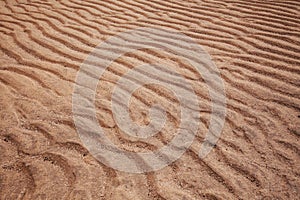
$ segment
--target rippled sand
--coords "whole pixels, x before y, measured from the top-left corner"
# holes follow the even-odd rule
[[[300,4],[297,0],[279,1],[245,1],[193,0],[189,1],[171,0],[162,1],[154,0],[102,0],[45,0],[2,0],[0,4],[0,186],[0,199],[181,199],[300,199],[300,193],[300,119]],[[193,68],[170,53],[145,49],[125,54],[114,62],[106,71],[98,83],[96,103],[98,120],[107,135],[118,147],[133,152],[152,151],[168,143],[179,124],[179,103],[171,92],[164,88],[156,85],[150,85],[135,92],[130,107],[130,117],[139,124],[145,124],[149,122],[147,111],[154,103],[159,103],[166,108],[168,112],[166,124],[162,132],[148,140],[136,140],[122,133],[114,121],[110,105],[112,92],[119,78],[135,66],[156,61],[172,65],[176,71],[185,76],[195,90],[201,105],[201,124],[195,140],[191,146],[181,158],[169,166],[159,171],[142,174],[131,174],[113,170],[95,159],[83,145],[75,129],[72,114],[72,94],[75,78],[81,64],[90,52],[101,42],[117,33],[135,28],[150,26],[174,29],[192,38],[208,52],[218,68],[225,83],[227,100],[227,112],[225,125],[221,137],[209,155],[201,160],[197,156],[209,125],[210,113],[210,101],[208,91],[201,77]]]

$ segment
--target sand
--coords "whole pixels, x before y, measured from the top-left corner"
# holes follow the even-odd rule
[[[300,53],[300,4],[297,0],[277,1],[248,1],[190,0],[186,1],[172,0],[162,1],[154,0],[120,1],[106,0],[102,1],[92,0],[2,0],[0,4],[0,189],[0,199],[185,199],[300,199]],[[205,83],[192,67],[178,60],[175,55],[160,51],[142,50],[126,54],[116,60],[106,71],[98,83],[96,99],[97,119],[107,135],[118,147],[128,151],[137,152],[152,151],[165,145],[171,140],[180,120],[178,107],[179,103],[171,92],[157,85],[150,85],[135,92],[130,105],[130,115],[132,120],[140,124],[147,124],[148,118],[147,110],[156,102],[168,109],[167,121],[161,133],[146,141],[136,140],[122,133],[116,124],[110,106],[112,91],[119,78],[137,65],[159,61],[173,65],[176,70],[188,79],[199,98],[201,121],[195,140],[181,158],[161,170],[139,174],[126,173],[109,167],[95,159],[80,139],[76,130],[72,116],[72,94],[75,80],[81,64],[91,51],[104,40],[118,33],[136,28],[150,26],[173,29],[192,38],[207,51],[218,68],[225,85],[227,104],[226,120],[221,136],[212,151],[204,159],[199,159],[198,153],[208,128],[211,111],[209,95]]]

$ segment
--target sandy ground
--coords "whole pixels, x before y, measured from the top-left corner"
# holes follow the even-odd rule
[[[300,53],[300,2],[295,0],[282,1],[278,0],[270,1],[190,0],[186,1],[174,0],[161,1],[157,0],[106,0],[102,1],[92,0],[1,0],[0,5],[0,191],[0,199],[217,199],[300,199]],[[121,133],[115,123],[110,108],[111,93],[117,80],[126,72],[138,64],[159,60],[173,64],[177,71],[189,78],[201,102],[201,126],[194,142],[181,158],[167,167],[155,172],[140,174],[132,174],[113,170],[95,159],[82,144],[75,129],[72,116],[72,92],[77,71],[89,52],[102,41],[117,33],[139,27],[151,26],[175,29],[195,39],[210,55],[218,68],[225,83],[227,100],[226,122],[220,139],[208,156],[201,160],[198,157],[198,150],[203,141],[210,120],[210,105],[207,89],[197,74],[188,66],[178,61],[174,56],[164,52],[142,50],[124,55],[113,63],[101,79],[98,86],[96,104],[99,122],[114,143],[121,148],[131,151],[150,151],[169,142],[178,124],[176,115],[178,103],[169,92],[158,86],[150,86],[136,92],[131,104],[130,111],[132,119],[142,124],[147,122],[147,116],[144,111],[154,103],[159,102],[168,109],[174,107],[161,134],[148,141],[137,141]]]

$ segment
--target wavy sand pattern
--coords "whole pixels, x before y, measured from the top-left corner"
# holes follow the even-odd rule
[[[1,0],[0,5],[0,173],[0,199],[300,199],[300,54],[300,3],[296,0],[279,1],[275,0],[264,1],[194,0],[185,1],[175,0],[134,0],[106,1],[88,0]],[[178,102],[172,93],[160,86],[150,85],[135,92],[130,107],[130,113],[133,120],[141,124],[147,124],[147,109],[154,103],[158,102],[168,110],[168,119],[164,128],[159,134],[148,140],[134,140],[121,132],[115,123],[110,106],[112,91],[119,78],[135,66],[159,60],[174,66],[193,86],[201,104],[201,127],[196,139],[186,153],[178,160],[169,166],[159,171],[137,175],[116,171],[97,161],[85,148],[77,135],[72,117],[72,91],[77,71],[85,58],[100,42],[117,33],[139,27],[155,26],[162,28],[172,28],[193,38],[206,49],[219,69],[226,86],[227,104],[227,116],[222,136],[213,150],[202,161],[198,157],[198,151],[202,143],[209,125],[210,113],[210,99],[204,82],[191,66],[169,53],[145,49],[123,55],[108,68],[98,84],[96,104],[99,123],[104,129],[111,140],[118,146],[129,151],[151,151],[160,147],[169,142],[178,126],[179,118]]]

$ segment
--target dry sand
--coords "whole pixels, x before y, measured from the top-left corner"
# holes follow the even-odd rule
[[[187,1],[173,0],[162,1],[154,0],[106,0],[102,1],[92,0],[1,0],[0,6],[0,199],[265,199],[300,199],[300,59],[300,2],[296,0],[250,1],[191,0]],[[93,158],[81,142],[75,129],[72,116],[72,92],[76,74],[82,62],[93,48],[110,36],[123,31],[151,25],[163,28],[172,28],[193,38],[208,52],[219,69],[226,86],[227,104],[226,122],[220,139],[208,156],[200,160],[197,155],[206,133],[210,116],[210,104],[205,84],[189,66],[179,62],[174,56],[164,52],[144,50],[126,54],[113,63],[99,82],[96,104],[99,122],[113,142],[121,148],[131,151],[150,151],[169,142],[178,124],[177,109],[178,103],[172,94],[157,86],[150,86],[137,91],[132,101],[130,109],[132,119],[141,124],[147,123],[147,110],[153,103],[158,102],[171,109],[166,126],[161,133],[148,141],[136,141],[120,132],[113,119],[110,107],[111,93],[118,78],[135,65],[160,60],[174,65],[177,70],[188,78],[195,89],[201,103],[201,126],[195,141],[184,155],[171,165],[159,171],[137,175],[116,171]]]

